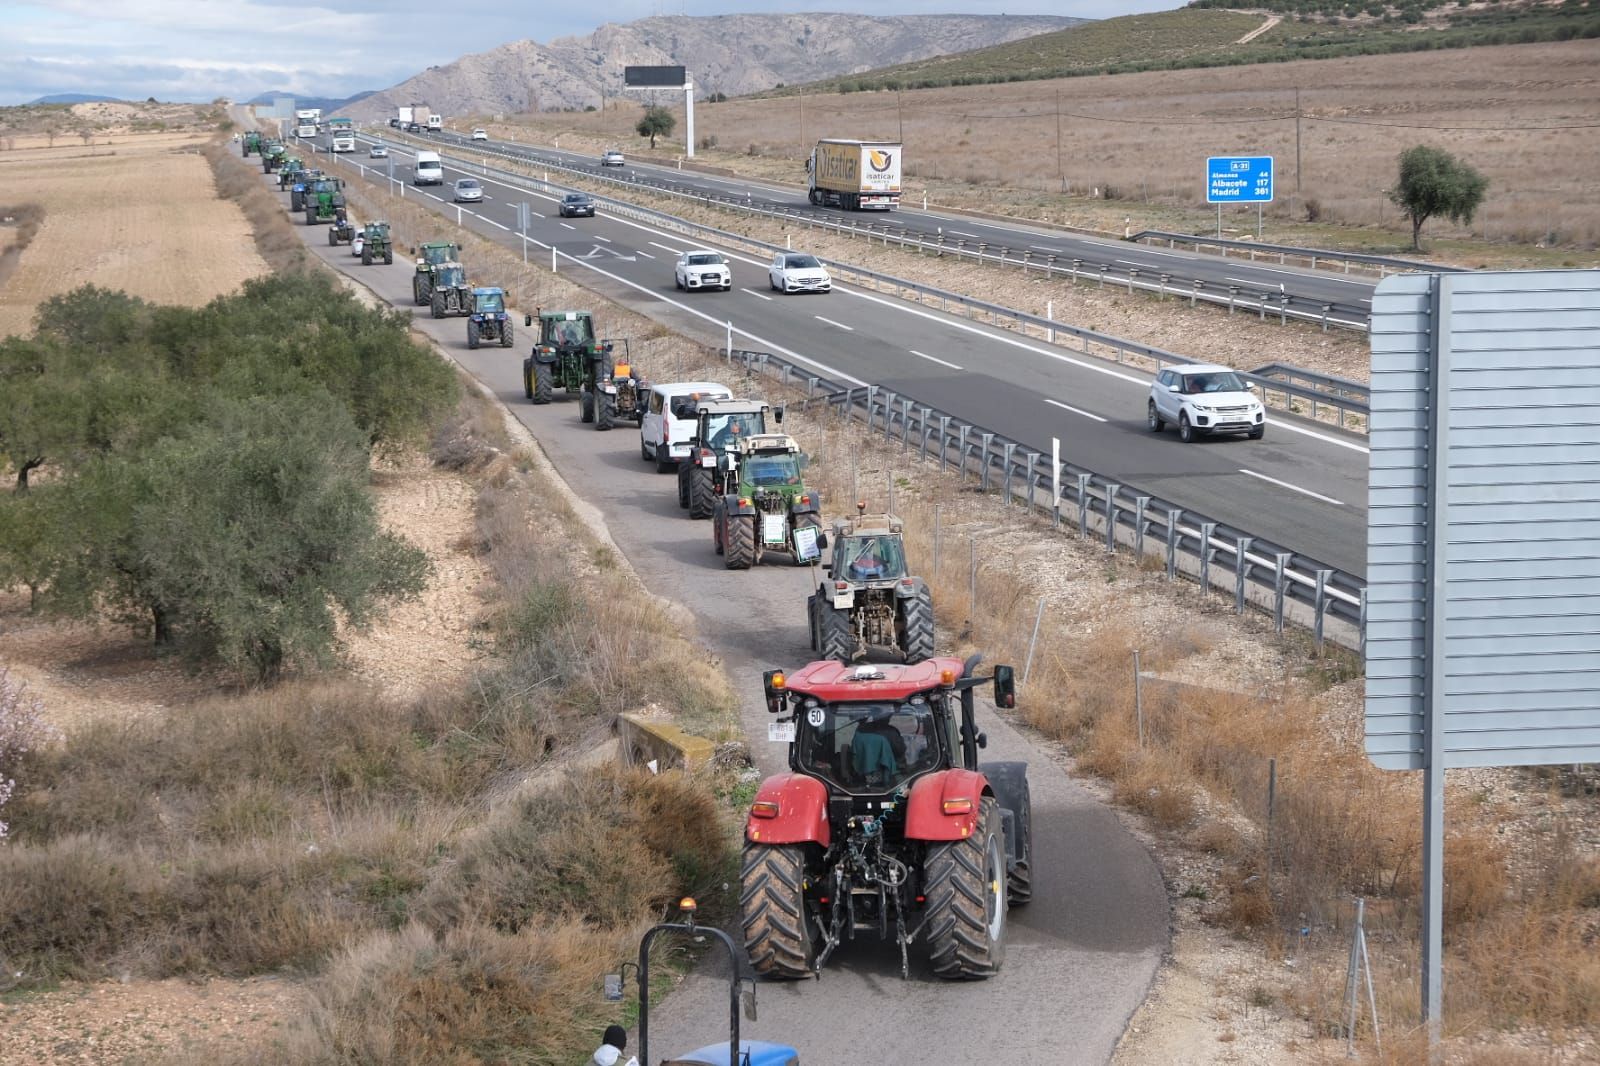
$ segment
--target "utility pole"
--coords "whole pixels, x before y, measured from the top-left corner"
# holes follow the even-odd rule
[[[804,93],[802,87],[799,92],[800,112],[800,139],[802,151],[806,148],[805,116]]]
[[[1297,85],[1295,92],[1296,104],[1296,144],[1295,185],[1296,201],[1299,201],[1302,187],[1301,182],[1301,121],[1302,117],[1300,93],[1300,89]]]
[[[1055,98],[1056,143],[1058,166],[1058,179],[1061,183],[1062,193],[1067,193],[1064,175],[1062,142],[1061,129],[1060,88],[1056,89]]]
[[[904,139],[903,106],[903,92],[897,89],[897,116],[899,124],[899,140],[903,145]]]

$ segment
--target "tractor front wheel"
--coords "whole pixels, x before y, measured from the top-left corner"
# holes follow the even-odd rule
[[[431,286],[427,280],[426,275],[416,273],[413,277],[413,293],[414,303],[419,306],[430,304],[431,299]]]
[[[580,416],[580,421],[585,424],[593,423],[595,417],[595,407],[593,394],[584,390],[579,396]]]
[[[467,344],[469,349],[476,350],[480,343],[479,324],[469,320],[467,327]]]
[[[856,647],[850,611],[837,608],[819,596],[816,603],[817,650],[821,658],[847,663],[853,660]]]
[[[371,248],[367,246],[363,246],[361,260],[364,265],[370,265],[373,262]]]
[[[513,323],[508,319],[501,323],[500,346],[507,348],[512,347],[514,343]]]
[[[756,529],[756,515],[728,515],[724,509],[723,535],[726,568],[733,570],[749,570],[757,560]]]
[[[688,505],[689,515],[692,519],[706,518],[711,516],[715,498],[715,488],[711,472],[702,467],[691,467],[689,474]]]
[[[384,251],[383,256],[384,263],[387,265],[392,265],[394,261],[394,255],[392,246],[387,246]]]
[[[431,295],[429,302],[431,317],[437,319],[445,317],[446,309],[444,295],[441,291],[435,290]]]
[[[901,644],[905,664],[913,664],[927,660],[934,656],[935,632],[933,606],[930,591],[924,586],[913,596],[901,601]]]
[[[745,843],[741,867],[741,916],[745,947],[755,972],[767,978],[796,979],[810,977],[815,957],[814,945],[807,926],[804,895],[805,873],[804,852],[799,845],[765,845]]]
[[[317,224],[318,218],[318,213],[315,206],[308,205],[305,210],[306,222],[306,226],[313,226]]]
[[[328,242],[330,246],[336,246],[338,243],[337,228],[330,228],[328,231]]]
[[[533,367],[533,377],[532,402],[537,405],[544,405],[552,402],[554,389],[553,370],[550,365],[536,362]]]
[[[1025,905],[1031,901],[1032,891],[1031,866],[1031,797],[1025,778],[1022,785],[1021,799],[1017,810],[1013,812],[1015,825],[1016,848],[1019,858],[1009,868],[1007,882],[1007,903],[1013,907]]]
[[[616,398],[607,394],[599,394],[597,398],[596,429],[602,431],[608,431],[613,428],[616,418]]]
[[[1005,945],[1008,876],[998,806],[992,797],[982,798],[976,830],[965,839],[930,844],[925,871],[926,918],[933,970],[946,979],[981,979],[995,975],[1002,965]]]

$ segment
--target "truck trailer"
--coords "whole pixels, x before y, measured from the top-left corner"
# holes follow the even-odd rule
[[[321,109],[299,109],[295,111],[296,121],[296,136],[301,137],[315,137],[318,133],[318,127],[321,117]]]
[[[331,141],[331,151],[336,153],[353,152],[356,148],[356,142],[353,119],[348,118],[337,117],[328,119],[327,126]]]
[[[902,145],[898,142],[821,139],[807,159],[808,191],[811,204],[822,206],[836,206],[852,210],[864,209],[893,210],[898,204],[901,193],[901,163]]]

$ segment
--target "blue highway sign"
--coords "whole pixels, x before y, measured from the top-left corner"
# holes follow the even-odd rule
[[[1273,201],[1274,161],[1272,156],[1254,157],[1209,157],[1207,161],[1207,203],[1267,203]]]

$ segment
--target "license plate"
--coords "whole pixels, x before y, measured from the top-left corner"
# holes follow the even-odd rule
[[[786,524],[784,516],[778,515],[763,515],[762,527],[763,531],[763,542],[767,545],[784,545]]]
[[[769,742],[778,743],[792,743],[796,738],[796,724],[792,722],[769,722],[768,733]]]

